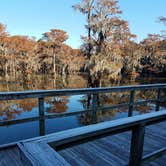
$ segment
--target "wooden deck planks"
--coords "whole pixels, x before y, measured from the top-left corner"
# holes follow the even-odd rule
[[[27,143],[21,144],[23,143],[18,143],[18,145],[22,153],[21,154],[22,159],[22,163],[29,166],[41,166],[39,165],[48,166],[72,166],[66,162],[63,158],[62,156],[61,156],[55,151],[47,144],[41,143],[43,144],[37,143],[35,143],[31,142],[33,143]],[[28,160],[28,165],[27,163]]]
[[[21,161],[20,159],[20,155],[19,150],[17,147],[13,147],[15,148],[8,149],[1,151],[0,152],[0,166],[24,166]]]
[[[79,158],[79,160],[83,161],[90,164],[92,166],[105,166],[110,165],[115,166],[127,165],[128,163],[130,147],[131,132],[125,132],[123,133],[112,136],[110,136],[90,142],[86,143],[73,147],[67,149],[61,150],[58,152],[73,166],[80,166],[78,165],[80,164],[75,161],[70,159],[71,157],[71,153]],[[166,146],[166,122],[163,122],[156,125],[157,126],[153,125],[146,128],[145,141],[144,151],[144,155],[152,152]],[[150,166],[164,166],[166,159],[166,155],[163,156],[145,165]]]
[[[79,155],[77,156],[91,165],[93,166],[97,166],[104,165],[102,166],[121,165],[125,165],[129,162],[126,161],[126,159],[129,155],[129,150],[128,151],[127,149],[127,154],[125,148],[127,147],[125,146],[121,147],[118,142],[120,141],[117,136],[111,136],[113,137],[109,137],[97,140],[92,142],[86,143],[70,148],[66,149],[70,152],[71,151],[73,151],[73,153]],[[69,162],[69,157],[66,152],[66,150],[62,150],[58,152]],[[69,163],[72,165],[78,166],[73,163]],[[122,134],[117,134],[120,136],[122,136]],[[129,148],[129,146],[128,145],[128,150]],[[65,157],[64,155],[65,152]],[[122,155],[123,154],[125,155]]]
[[[73,147],[58,151],[58,152],[67,162],[73,166],[116,166],[114,165],[119,166],[127,165],[129,156],[130,146],[131,132],[126,132],[119,134],[102,138],[97,140],[81,144]],[[156,125],[148,126],[146,129],[145,139],[144,154],[147,154],[154,151],[155,150],[157,150],[166,146],[166,122],[162,122]],[[15,147],[1,151],[0,152],[0,166],[22,166],[24,165],[21,161],[19,149]],[[145,166],[164,166],[165,164],[166,159],[166,155],[163,156],[149,163],[145,164]]]

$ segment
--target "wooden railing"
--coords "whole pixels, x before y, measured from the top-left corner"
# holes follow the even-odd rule
[[[18,144],[20,148],[28,159],[32,158],[32,165],[37,165],[38,161],[40,161],[41,156],[45,156],[43,160],[46,162],[48,157],[46,155],[52,156],[52,149],[45,145],[50,146],[56,150],[54,153],[58,150],[63,149],[84,143],[90,141],[111,135],[121,133],[127,131],[132,131],[132,135],[131,139],[130,150],[129,166],[140,166],[144,163],[152,160],[156,158],[161,156],[162,154],[166,153],[166,147],[163,148],[144,156],[143,155],[144,140],[145,132],[146,127],[150,125],[165,121],[166,119],[166,110],[156,112],[152,113],[149,113],[132,117],[124,118],[116,120],[104,122],[83,127],[81,127],[60,132],[48,135],[42,137],[34,138],[24,141]],[[35,149],[40,150],[40,152],[34,153]],[[43,149],[42,147],[47,147],[47,154],[45,152],[45,148]],[[49,159],[51,162],[55,158],[50,159],[50,156]],[[41,165],[45,165],[42,162]]]
[[[116,87],[104,88],[77,89],[51,90],[30,91],[20,92],[0,92],[0,100],[14,100],[32,98],[38,98],[39,112],[39,116],[30,118],[12,120],[10,121],[0,121],[0,126],[7,125],[22,123],[39,120],[44,129],[44,119],[48,118],[53,118],[65,116],[71,116],[89,112],[95,112],[99,110],[108,110],[116,108],[124,107],[128,106],[128,118],[124,118],[110,122],[105,122],[80,128],[65,131],[60,133],[56,133],[50,136],[50,135],[39,138],[30,139],[30,140],[25,142],[47,142],[50,146],[54,146],[56,148],[63,148],[67,146],[71,146],[74,144],[79,144],[85,140],[85,142],[89,140],[98,138],[103,137],[107,135],[113,134],[120,133],[124,131],[132,131],[131,147],[130,152],[130,160],[129,164],[130,166],[134,165],[135,166],[139,165],[143,162],[161,154],[166,151],[166,148],[161,149],[146,156],[142,157],[144,137],[145,130],[146,126],[160,122],[166,120],[166,111],[160,111],[160,103],[166,101],[165,96],[161,98],[161,92],[166,89],[166,83],[162,84],[147,85],[127,86]],[[73,95],[92,95],[92,105],[91,109],[74,112],[68,112],[59,114],[49,115],[45,115],[44,102],[44,97],[61,96],[70,96]],[[111,93],[113,92],[130,92],[129,102],[121,104],[115,105],[110,106],[98,107],[97,102],[98,98],[97,95],[101,93]],[[137,116],[130,117],[133,115],[134,106],[144,104],[150,102],[155,102],[156,106],[155,110],[158,112]],[[156,98],[138,101],[135,101],[135,92],[140,90],[157,90]]]
[[[166,97],[162,98],[160,97],[162,89],[166,89],[166,83],[163,84],[155,84],[143,85],[125,86],[121,86],[98,88],[94,88],[74,89],[52,90],[41,90],[31,91],[11,92],[0,92],[0,101],[3,100],[16,100],[21,99],[38,98],[38,100],[39,116],[29,118],[10,120],[0,121],[0,126],[16,124],[39,120],[48,119],[59,117],[70,116],[76,115],[89,112],[95,112],[99,110],[105,111],[117,108],[126,107],[128,107],[128,117],[129,117],[133,115],[133,110],[134,106],[138,105],[142,105],[147,103],[150,102],[155,102],[156,106],[155,110],[158,111],[160,110],[160,103],[164,102],[166,101]],[[72,112],[61,113],[57,114],[45,115],[44,100],[44,98],[48,97],[59,96],[71,96],[74,95],[92,95],[92,106],[90,109]],[[97,95],[102,93],[123,92],[128,92],[126,91],[130,92],[130,98],[128,103],[116,104],[118,105],[112,105],[100,107],[97,106],[98,100]],[[141,90],[157,90],[157,94],[156,98],[152,99],[143,100],[139,101],[135,101],[134,96],[135,98],[135,92]]]

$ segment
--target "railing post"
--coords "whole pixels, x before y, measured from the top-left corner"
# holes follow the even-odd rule
[[[156,106],[155,111],[159,111],[160,109],[160,101],[161,89],[158,89],[157,93]]]
[[[143,151],[144,141],[145,129],[145,125],[138,125],[137,127],[133,128],[132,133],[131,144],[130,149],[130,153],[129,166],[141,166],[142,158]]]
[[[39,115],[40,117],[44,116],[44,98],[40,98],[38,99],[39,111]]]
[[[92,120],[93,123],[96,123],[97,117],[96,118],[97,105],[97,101],[98,95],[97,94],[93,94],[92,101],[92,107],[93,111]]]
[[[130,95],[129,108],[128,113],[128,117],[131,117],[133,115],[134,101],[135,90],[131,90]]]
[[[44,98],[40,98],[38,99],[39,111],[39,115],[40,119],[39,122],[39,135],[41,136],[45,135],[45,121],[44,117],[45,113],[44,108]]]
[[[44,136],[45,134],[45,119],[43,118],[39,120],[39,134],[40,136]]]

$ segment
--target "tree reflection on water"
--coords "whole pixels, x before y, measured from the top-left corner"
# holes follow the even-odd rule
[[[29,90],[33,90],[44,89],[42,90],[50,89],[54,89],[75,88],[81,88],[85,87],[87,81],[80,76],[77,76],[79,75],[68,77],[57,77],[53,79],[52,77],[47,75],[41,76],[33,76],[32,74],[32,77],[25,81],[25,79],[15,78],[10,77],[10,80],[6,80],[6,78],[0,78],[0,91],[18,91]],[[0,101],[0,120],[10,120],[14,119],[20,115],[25,112],[31,112],[35,107],[37,110],[38,104],[38,103],[37,99],[26,99],[22,100],[2,101]],[[70,97],[62,97],[58,98],[52,97],[53,98],[49,98],[45,99],[45,104],[49,104],[51,106],[47,110],[48,113],[59,113],[66,112],[68,108],[67,105],[69,99],[68,98]]]
[[[88,80],[86,76],[81,76],[77,75],[69,76],[61,77],[63,76],[58,76],[55,78],[50,77],[52,76],[46,75],[39,76],[32,75],[28,80],[17,78],[11,78],[7,80],[1,77],[0,80],[0,91],[17,91],[26,90],[49,89],[53,89],[76,88],[83,88],[88,86]],[[18,118],[23,118],[26,112],[31,116],[31,112],[35,111],[37,115],[38,105],[38,99],[26,99],[24,100],[0,101],[0,120],[10,120]],[[125,113],[125,117],[127,114],[128,108],[121,108],[108,111],[102,111],[100,110],[95,113],[95,119],[94,117],[94,113],[90,112],[77,116],[78,120],[81,125],[86,125],[103,121],[114,118],[120,113]],[[63,96],[61,97],[55,97],[45,98],[45,102],[46,112],[48,114],[60,113],[64,113],[73,109],[68,105],[71,99],[70,96]],[[116,93],[98,94],[98,106],[103,107],[101,106],[115,105],[129,102],[129,98],[130,94],[129,92],[120,92]],[[135,97],[135,101],[138,101],[146,99],[155,99],[157,94],[156,90],[144,90],[142,91],[136,91]],[[75,100],[79,101],[79,105],[81,105],[83,109],[90,109],[92,101],[90,95],[85,95],[80,98],[80,96],[75,98]],[[134,111],[140,113],[144,113],[149,112],[154,109],[154,105],[148,103],[140,106],[135,106]],[[139,84],[142,82],[140,81],[132,81],[122,80],[118,82],[118,85]],[[109,81],[105,79],[100,80],[102,86],[111,86],[116,84]],[[165,92],[163,91],[161,96],[165,96]],[[74,106],[79,108],[81,106]]]
[[[1,135],[0,140],[0,144],[8,143],[19,140],[39,136],[72,128],[96,123],[119,118],[127,117],[128,113],[128,107],[122,107],[122,108],[105,111],[99,110],[95,112],[86,111],[86,113],[68,117],[62,117],[54,119],[41,119],[38,121],[29,122],[18,124],[6,126],[0,126],[0,131]],[[63,76],[57,76],[54,78],[48,75],[36,76],[37,75],[32,75],[25,79],[10,77],[8,80],[4,78],[0,77],[0,91],[16,91],[45,89],[56,89],[79,88],[84,88],[89,86],[88,80],[87,76],[74,75],[62,77]],[[92,108],[92,95],[79,95],[77,96],[58,96],[46,98],[44,99],[45,113],[47,115],[58,114],[68,112],[72,112],[90,109]],[[38,99],[26,99],[22,100],[0,101],[0,121],[35,117],[38,116]],[[130,96],[129,92],[120,92],[116,93],[97,94],[98,101],[97,105],[100,107],[105,106],[115,105],[128,102]],[[105,87],[109,87],[117,85],[132,85],[145,83],[145,80],[133,81],[123,79],[117,82],[111,82],[105,78],[99,80],[101,86]],[[136,91],[135,96],[135,101],[139,101],[145,99],[152,99],[156,98],[156,90],[147,90],[145,91]],[[148,112],[153,111],[156,105],[147,103],[141,106],[136,106],[134,109],[134,115],[140,114]],[[146,83],[157,83],[156,80],[148,82],[146,78]],[[162,97],[166,96],[166,91],[162,91]],[[166,102],[161,105],[166,109]]]
[[[52,98],[47,100],[47,103],[50,104],[50,109],[49,107],[46,111],[49,113],[63,113],[67,112],[68,108],[67,103],[69,102],[69,98],[68,100],[69,97],[52,97]]]

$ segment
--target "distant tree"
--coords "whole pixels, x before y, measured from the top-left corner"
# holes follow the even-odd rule
[[[166,17],[164,17],[162,16],[158,18],[158,20],[161,24],[162,22],[165,27],[166,25]],[[162,35],[161,36],[165,41],[166,39],[166,30],[161,30]]]
[[[6,26],[4,24],[0,23],[0,49],[1,61],[2,69],[5,73],[6,78],[8,75],[8,56],[7,58],[8,54],[8,34],[6,30]]]
[[[86,0],[82,0],[80,3],[74,6],[77,9],[82,13],[86,15],[87,15],[87,25],[85,26],[88,31],[88,37],[82,37],[82,38],[84,42],[83,46],[85,53],[87,49],[88,50],[88,54],[90,54],[90,52],[87,48],[87,46],[91,45],[91,54],[101,53],[105,51],[107,46],[112,42],[116,43],[117,44],[121,44],[133,37],[136,37],[132,35],[131,34],[129,30],[128,25],[126,21],[120,19],[119,16],[122,12],[119,8],[118,3],[118,1],[114,0],[92,0],[94,1]]]
[[[46,45],[47,45],[50,51],[50,49],[52,50],[51,54],[52,58],[53,70],[54,75],[56,72],[56,60],[58,59],[55,59],[59,57],[55,55],[57,54],[58,56],[58,52],[59,52],[62,45],[68,38],[68,36],[66,32],[62,30],[56,29],[52,29],[48,32],[45,32],[43,35],[43,36],[42,40],[45,41],[46,41]]]
[[[7,34],[8,34],[6,30],[6,26],[4,24],[0,23],[0,38],[5,37],[3,36],[7,36]]]
[[[91,23],[92,20],[91,20],[94,8],[94,6],[95,0],[82,0],[81,2],[73,6],[74,9],[79,11],[83,14],[86,15],[87,19],[86,17],[87,21],[87,25],[85,25],[86,28],[88,32],[88,34],[86,46],[87,51],[84,53],[87,55],[88,59],[90,59],[92,47],[91,34],[92,30]]]
[[[36,42],[35,40],[30,38],[27,36],[21,36],[17,35],[15,36],[10,36],[9,38],[9,42],[8,51],[9,49],[8,56],[10,57],[8,60],[10,64],[10,73],[11,73],[16,76],[18,72],[19,73],[22,73],[22,76],[25,82],[27,78],[26,77],[36,68],[36,64],[34,61],[34,51],[36,46]]]
[[[87,61],[84,68],[93,78],[88,80],[93,80],[97,79],[103,75],[107,74],[111,74],[113,78],[120,74],[122,66],[122,48],[128,44],[132,39],[136,37],[135,35],[131,34],[130,30],[126,21],[120,18],[120,15],[122,12],[119,7],[117,0],[95,0],[93,1],[83,0],[74,7],[80,11],[80,12],[87,16],[87,25],[84,27],[89,31],[88,36],[82,36],[83,42],[82,49],[85,54],[90,56],[89,61]],[[89,53],[89,44],[91,48]]]
[[[84,59],[80,54],[80,50],[73,49],[64,42],[69,38],[66,32],[62,30],[58,29],[52,29],[48,32],[45,32],[40,40],[36,41],[34,37],[23,36],[17,35],[12,36],[7,33],[5,25],[0,23],[0,74],[6,75],[6,78],[11,78],[7,76],[10,74],[15,77],[22,72],[22,79],[25,75],[25,78],[29,76],[30,73],[46,73],[44,74],[52,73],[65,74],[70,72],[69,69],[73,72],[79,72],[84,60]]]
[[[127,43],[122,47],[122,53],[123,67],[121,71],[123,76],[126,75],[132,76],[132,78],[134,78],[138,76],[139,69],[140,65],[140,60],[142,56],[142,47],[137,43],[133,41],[131,41]]]
[[[161,39],[159,34],[148,34],[147,38],[146,38],[141,42],[141,46],[142,44],[145,48],[145,50],[146,50],[152,54],[154,54],[156,48],[156,44],[158,44]]]
[[[142,47],[143,48],[141,60],[140,62],[142,66],[142,73],[145,74],[152,73],[158,74],[166,72],[166,62],[165,64],[166,58],[166,42],[162,37],[160,34],[149,34],[146,39],[143,40],[140,44]]]

